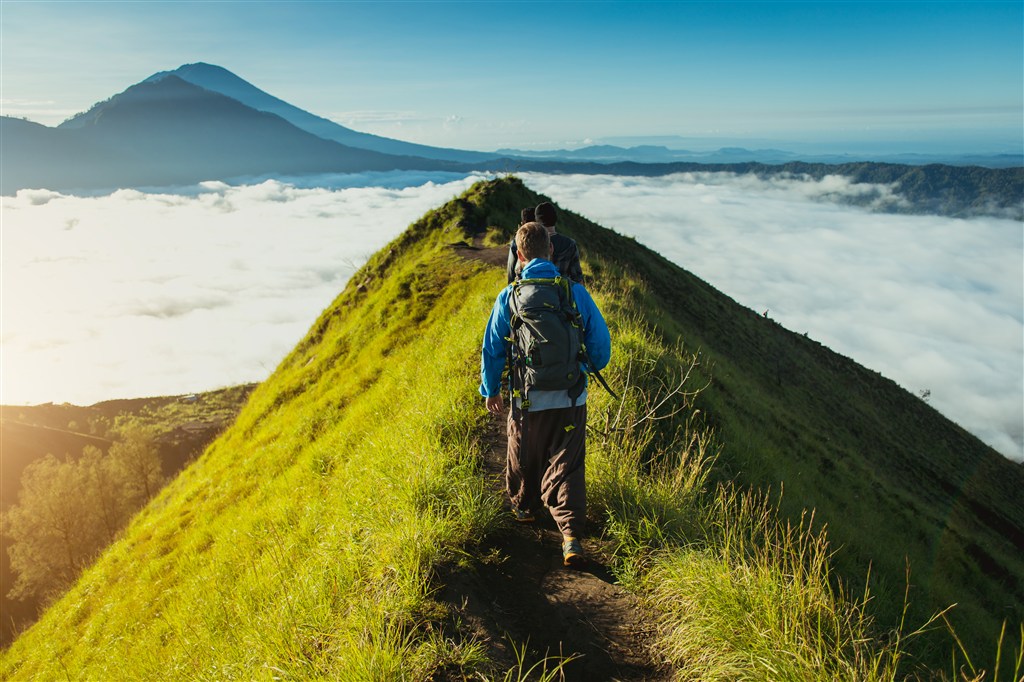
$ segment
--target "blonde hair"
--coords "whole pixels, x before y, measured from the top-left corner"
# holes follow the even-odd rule
[[[538,222],[527,222],[518,229],[515,239],[518,253],[528,261],[534,258],[550,258],[551,252],[551,243],[547,228]]]

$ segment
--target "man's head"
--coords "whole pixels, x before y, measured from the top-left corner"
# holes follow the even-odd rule
[[[536,207],[534,213],[535,220],[551,231],[553,231],[557,221],[557,216],[554,206],[548,202],[543,202]]]
[[[535,211],[534,207],[526,207],[521,210],[521,219],[519,225],[521,226],[529,222],[534,222]]]
[[[535,258],[550,259],[552,248],[547,229],[538,222],[528,222],[519,228],[515,236],[518,259],[525,263]]]

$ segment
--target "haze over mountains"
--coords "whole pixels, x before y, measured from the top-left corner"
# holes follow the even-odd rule
[[[1018,165],[1009,169],[936,165],[896,165],[840,157],[799,160],[788,151],[724,148],[712,153],[693,153],[656,146],[597,146],[574,151],[530,152],[503,150],[491,154],[415,144],[358,132],[302,110],[263,91],[221,67],[197,62],[156,74],[53,128],[19,119],[0,117],[3,151],[0,193],[10,195],[21,189],[41,188],[74,193],[95,193],[117,189],[191,185],[202,181],[397,170],[472,172],[542,172],[653,176],[699,171],[765,175],[805,175],[814,179],[843,174],[858,183],[891,184],[904,201],[884,207],[887,211],[957,216],[986,215],[1021,218],[1024,214],[1020,199],[1024,194],[1024,167],[1012,158],[990,159],[992,165]],[[864,197],[864,205],[870,205],[873,197]]]

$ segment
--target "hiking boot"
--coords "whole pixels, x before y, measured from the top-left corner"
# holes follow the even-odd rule
[[[530,523],[535,522],[536,518],[533,512],[528,510],[524,510],[517,507],[513,507],[512,510],[515,521],[521,523]]]
[[[586,562],[586,557],[579,540],[571,537],[566,537],[562,545],[563,561],[565,566],[573,568],[580,568],[584,566]]]

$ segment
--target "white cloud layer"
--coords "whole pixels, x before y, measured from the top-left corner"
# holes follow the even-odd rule
[[[418,173],[320,178],[305,188],[273,180],[235,188],[215,181],[171,194],[122,190],[104,197],[80,198],[43,190],[24,191],[2,199],[2,378],[0,402],[24,404],[52,401],[85,404],[112,398],[179,394],[265,379],[341,290],[354,269],[428,210],[456,197],[477,178],[433,175],[439,184]]]
[[[427,211],[457,195],[479,178],[435,173],[372,173],[266,180],[236,187],[216,182],[165,192],[120,191],[105,197],[79,198],[38,189],[2,199],[2,377],[0,403],[67,401],[85,405],[103,399],[187,393],[266,378],[363,261]],[[835,203],[839,197],[863,194],[866,188],[836,177],[816,181],[711,174],[637,178],[524,174],[524,181],[565,207],[645,243],[739,301],[885,375],[915,393],[928,389],[932,405],[1013,459],[1024,460],[1024,230],[1018,221],[879,214]],[[881,202],[899,202],[888,187],[873,187],[870,196]]]
[[[523,175],[525,182],[566,208],[637,239],[754,310],[765,311],[788,329],[804,334],[886,376],[912,392],[930,391],[929,401],[940,411],[1015,461],[1024,459],[1024,226],[1018,221],[990,218],[960,219],[875,213],[835,203],[836,198],[863,195],[867,189],[836,176],[813,181],[796,178],[761,179],[727,174],[682,174],[659,178]],[[886,186],[871,188],[880,203],[898,201]]]

